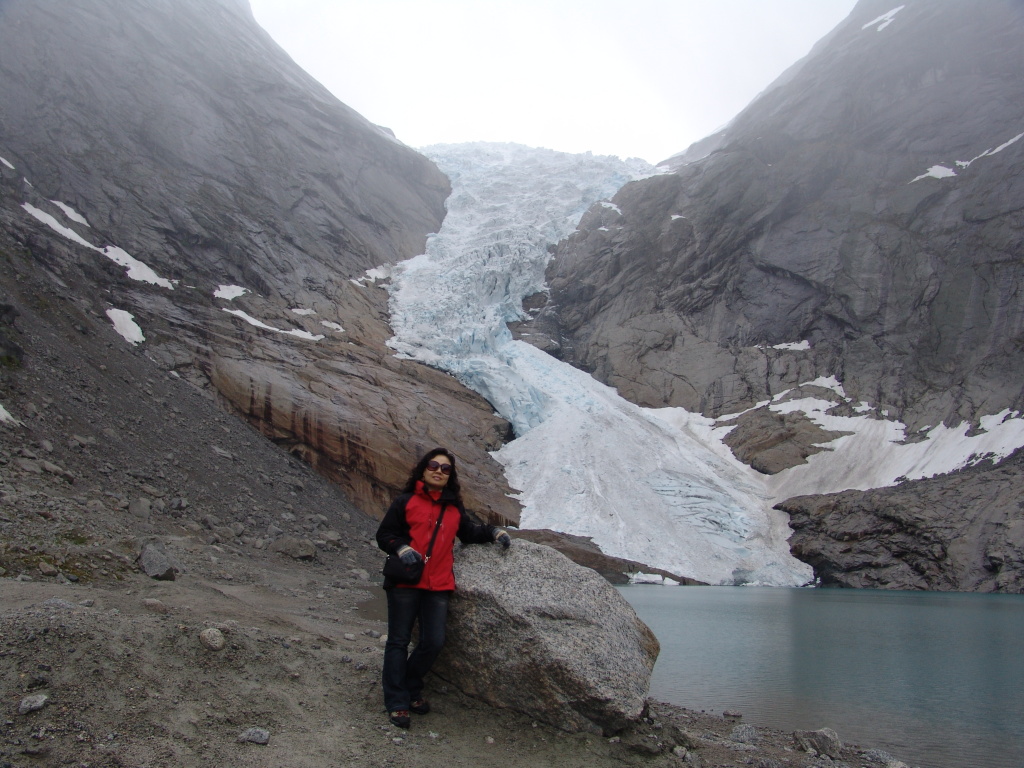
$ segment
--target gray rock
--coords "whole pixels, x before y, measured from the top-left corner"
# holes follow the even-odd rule
[[[175,580],[177,571],[182,570],[176,560],[170,556],[159,542],[149,542],[143,546],[138,559],[139,566],[143,573],[156,580]]]
[[[278,552],[298,560],[310,560],[315,559],[317,550],[315,544],[308,539],[301,539],[294,537],[283,537],[273,542],[271,546],[271,551]]]
[[[657,639],[616,590],[593,571],[577,565],[551,548],[517,540],[507,553],[488,545],[467,546],[456,553],[455,572],[458,586],[451,603],[446,646],[435,667],[437,674],[469,694],[493,705],[514,709],[568,731],[618,731],[642,716],[651,673],[659,651]]]
[[[141,602],[144,609],[151,612],[165,615],[171,611],[168,606],[160,600],[155,598],[144,598]]]
[[[789,514],[794,532],[789,541],[792,553],[812,566],[822,585],[861,588],[910,589],[1024,593],[1024,519],[1020,508],[1021,489],[1024,485],[1024,451],[1019,451],[994,467],[986,463],[952,474],[870,491],[846,491],[838,494],[794,497],[777,506]]]
[[[248,729],[239,735],[237,741],[242,742],[252,743],[260,745],[268,745],[270,738],[270,732],[264,728],[253,727]]]
[[[143,497],[134,499],[129,504],[129,513],[135,517],[144,520],[148,520],[151,514],[152,506],[149,499]]]
[[[22,699],[18,707],[18,713],[24,715],[34,711],[38,711],[44,707],[48,701],[49,697],[45,694],[34,694]]]
[[[826,755],[833,759],[839,759],[843,746],[838,736],[834,730],[827,728],[814,731],[794,731],[793,736],[799,747],[805,751],[813,751],[821,755]]]
[[[214,651],[219,651],[223,649],[227,643],[223,633],[220,629],[213,627],[207,627],[199,633],[199,639],[201,644],[208,649]]]
[[[756,727],[746,724],[742,724],[734,727],[730,734],[730,738],[734,741],[746,744],[758,744],[761,740],[761,735]]]

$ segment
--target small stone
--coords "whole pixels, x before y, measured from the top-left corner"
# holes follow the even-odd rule
[[[343,636],[345,640],[352,641],[356,639],[354,634],[352,633],[345,633]]]
[[[202,630],[199,635],[199,638],[202,645],[210,650],[219,651],[225,647],[226,641],[222,632],[218,629],[212,627]]]
[[[741,718],[742,714],[740,712],[733,710],[725,710],[722,715],[727,718]]]
[[[129,513],[139,519],[146,520],[151,516],[152,506],[150,500],[146,498],[135,498],[129,504]]]
[[[17,710],[20,715],[25,715],[31,712],[42,709],[46,704],[49,697],[45,694],[35,694],[22,699]]]
[[[731,740],[741,743],[750,744],[758,744],[761,740],[761,736],[756,727],[747,724],[735,726],[730,735]]]
[[[278,552],[298,560],[311,560],[316,558],[316,546],[308,539],[300,539],[293,537],[282,537],[274,542],[271,547],[271,551]]]
[[[485,740],[487,744],[494,744],[495,742],[494,738],[490,736],[487,736]]]
[[[38,570],[43,576],[52,577],[58,575],[59,571],[54,565],[46,561],[40,561],[38,564]]]
[[[801,749],[809,753],[813,751],[820,754],[825,755],[833,759],[839,759],[843,746],[836,732],[828,727],[817,731],[797,731],[792,734]]]
[[[247,742],[262,745],[268,745],[270,738],[270,734],[268,730],[256,727],[252,727],[241,733],[238,737],[237,741],[241,743]]]
[[[152,612],[165,615],[170,612],[168,606],[158,599],[152,598],[145,598],[141,601],[144,608],[149,611]]]

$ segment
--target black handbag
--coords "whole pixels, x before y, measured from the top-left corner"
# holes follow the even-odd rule
[[[405,564],[397,554],[388,554],[383,567],[382,572],[386,581],[410,584],[418,583],[422,576],[426,562],[430,559],[436,538],[440,528],[447,505],[446,503],[442,505],[425,556],[411,564]]]

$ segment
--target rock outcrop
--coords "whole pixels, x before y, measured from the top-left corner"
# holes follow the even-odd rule
[[[567,731],[598,730],[610,734],[639,719],[643,712],[651,673],[659,651],[658,640],[615,589],[593,571],[579,566],[551,548],[517,539],[507,552],[491,546],[467,546],[457,551],[455,570],[458,589],[451,602],[446,647],[435,668],[436,674],[492,705],[512,708]]]
[[[12,238],[3,272],[9,277],[38,265],[82,318],[82,327],[118,340],[104,314],[113,307],[131,313],[143,337],[139,348],[160,367],[199,386],[290,451],[338,482],[366,512],[379,516],[421,451],[442,443],[458,453],[478,476],[468,477],[473,509],[492,522],[515,522],[519,509],[488,451],[499,448],[509,431],[487,403],[444,374],[395,358],[384,342],[389,338],[386,291],[358,279],[370,268],[422,253],[427,234],[440,228],[450,184],[432,163],[341,103],[301,69],[256,25],[246,3],[235,0],[148,0],[136,3],[96,0],[51,4],[14,0],[0,4],[0,225]],[[133,280],[113,259],[136,258],[160,277],[158,283]],[[0,287],[4,316],[19,311],[16,282]],[[12,334],[0,331],[0,356],[16,360],[20,352]],[[221,285],[246,289],[243,295],[214,295]]]
[[[1020,489],[1024,483],[1024,452],[1019,451],[995,467],[980,465],[954,474],[865,492],[849,491],[833,495],[794,497],[777,506],[789,514],[794,533],[790,540],[793,554],[812,565],[822,585],[842,587],[1024,593],[1024,514],[1020,502]]]

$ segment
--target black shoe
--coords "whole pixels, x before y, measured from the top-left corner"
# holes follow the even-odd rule
[[[406,729],[410,728],[411,722],[410,714],[408,710],[397,710],[389,713],[390,722],[397,727]]]
[[[419,715],[426,715],[430,710],[430,705],[428,701],[424,699],[411,702],[410,709],[411,712]]]

